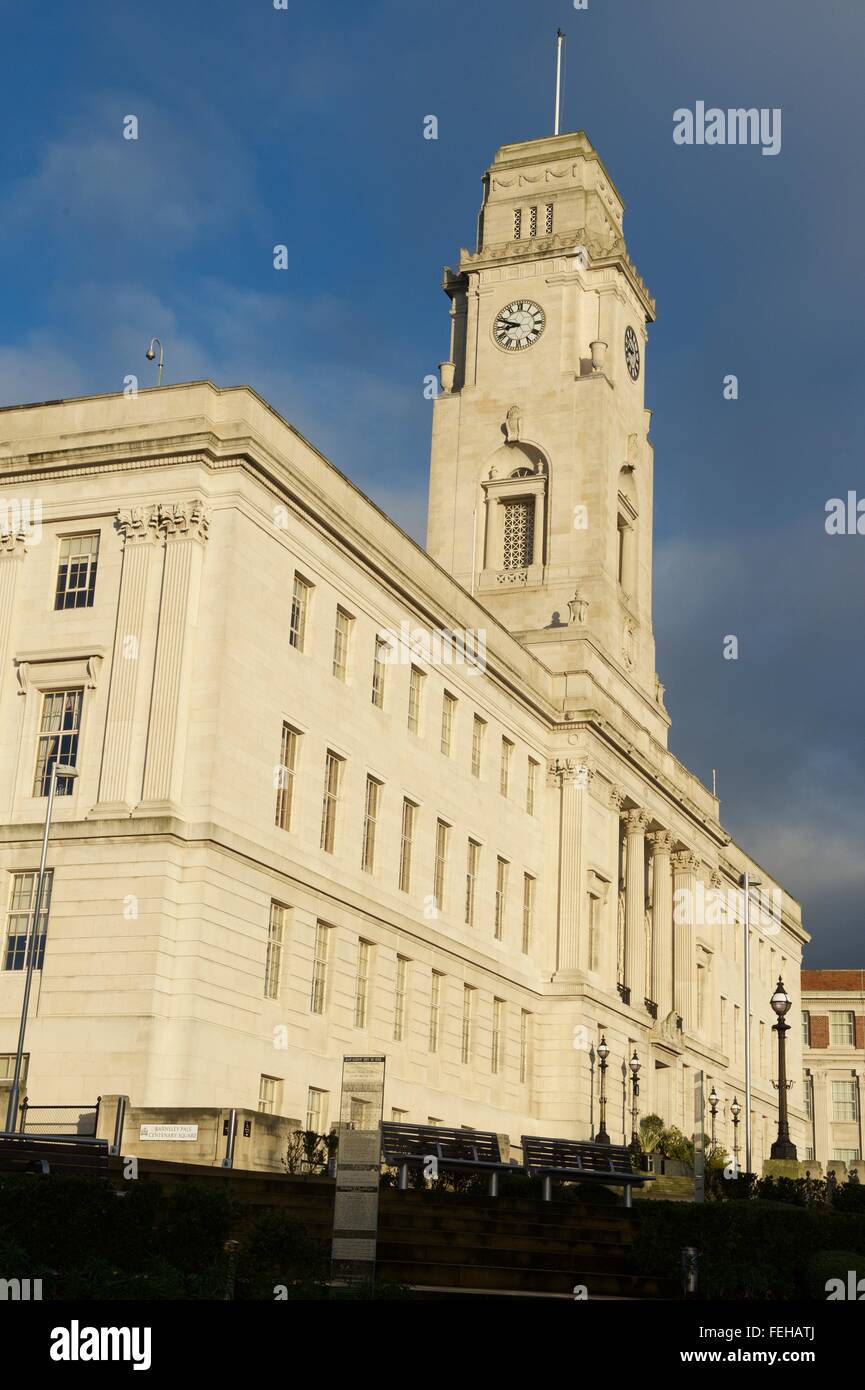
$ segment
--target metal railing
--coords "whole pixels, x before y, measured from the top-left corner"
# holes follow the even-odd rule
[[[19,1132],[37,1136],[56,1138],[94,1138],[97,1133],[100,1098],[95,1105],[32,1105],[25,1099],[21,1106]]]

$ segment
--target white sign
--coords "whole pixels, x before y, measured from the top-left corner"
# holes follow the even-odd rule
[[[139,1140],[144,1141],[195,1141],[198,1137],[198,1124],[187,1125],[173,1124],[141,1124],[139,1131]]]

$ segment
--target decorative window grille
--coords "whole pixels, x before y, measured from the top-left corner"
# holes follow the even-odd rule
[[[532,562],[534,541],[534,505],[526,499],[504,503],[503,569],[514,570],[527,568]]]
[[[545,220],[545,230],[547,235],[551,235],[553,231],[553,205],[551,204],[546,205]]]
[[[522,209],[517,207],[514,211],[514,239],[517,240],[521,239],[522,233]]]
[[[538,210],[537,206],[530,207],[530,237],[533,238],[537,236],[538,226]]]

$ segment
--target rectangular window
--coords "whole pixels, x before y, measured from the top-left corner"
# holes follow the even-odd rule
[[[360,1028],[365,1028],[367,1024],[370,966],[372,947],[370,942],[360,939],[358,945],[358,952],[355,993],[354,1026]]]
[[[434,868],[434,891],[436,908],[438,912],[443,912],[445,901],[444,896],[445,892],[447,857],[450,826],[445,822],[439,819],[436,824],[435,861]]]
[[[439,1051],[443,975],[439,972],[433,970],[431,978],[431,990],[429,1032],[429,1053],[435,1053]]]
[[[384,709],[385,693],[385,679],[390,643],[380,638],[376,638],[374,653],[373,674],[371,697],[373,705],[380,709]]]
[[[467,1064],[471,1061],[472,1049],[474,989],[468,985],[464,985],[463,994],[463,1007],[461,1037],[461,1060],[463,1064]]]
[[[703,1033],[705,1026],[705,980],[706,972],[703,966],[697,965],[696,982],[697,1030]]]
[[[508,866],[508,861],[498,856],[496,866],[496,882],[494,916],[494,936],[497,941],[503,938],[506,905]]]
[[[530,1024],[531,1016],[527,1010],[521,1010],[520,1029],[519,1080],[521,1084],[525,1084],[528,1078],[529,1068]]]
[[[494,998],[493,1003],[491,1064],[492,1074],[497,1075],[502,1070],[504,1046],[504,1017],[505,1001],[499,998]]]
[[[600,898],[594,894],[588,894],[588,967],[590,971],[597,972],[599,965],[600,927]]]
[[[407,1110],[396,1108],[391,1108],[391,1122],[403,1124],[407,1122],[409,1113]]]
[[[768,1073],[768,1063],[766,1045],[766,1026],[764,1021],[760,1019],[759,1026],[760,1065],[764,1073]]]
[[[403,801],[401,832],[399,872],[399,887],[401,891],[408,893],[411,888],[411,881],[414,829],[417,805],[405,797]]]
[[[396,966],[394,1025],[393,1037],[395,1041],[403,1041],[405,1034],[408,986],[408,974],[409,962],[407,958],[397,955]]]
[[[802,1027],[802,1038],[803,1046],[810,1047],[810,1013],[807,1011],[802,1011],[801,1019]]]
[[[347,679],[351,628],[353,621],[352,616],[341,607],[337,607],[335,627],[332,672],[335,677],[344,683]]]
[[[483,746],[486,723],[480,716],[475,715],[473,721],[471,768],[472,775],[477,778],[481,777]]]
[[[530,815],[535,815],[537,774],[539,764],[533,759],[529,757],[527,771],[526,806],[526,813]]]
[[[465,899],[465,923],[470,926],[474,925],[477,880],[481,847],[479,843],[469,838],[467,849],[466,888]]]
[[[522,948],[523,954],[529,954],[532,948],[535,889],[535,878],[525,872],[523,879],[523,915]]]
[[[326,758],[321,825],[320,848],[330,854],[334,851],[336,827],[343,759],[329,749]]]
[[[375,863],[376,838],[380,798],[382,783],[369,774],[366,780],[365,804],[362,849],[362,868],[368,872],[373,872]]]
[[[64,766],[77,767],[77,760],[82,708],[83,691],[79,689],[44,693],[42,702],[33,793],[35,797],[48,797],[53,766],[58,763]],[[57,778],[56,791],[57,796],[71,795],[73,788],[73,778]]]
[[[806,1075],[804,1083],[804,1105],[806,1117],[809,1121],[813,1121],[814,1116],[813,1097],[813,1078]]]
[[[300,575],[295,573],[293,588],[290,623],[289,640],[291,646],[301,652],[304,651],[309,604],[313,586]]]
[[[16,1054],[12,1053],[0,1054],[0,1081],[11,1081],[14,1076]],[[29,1065],[29,1054],[23,1053],[20,1075],[20,1084],[22,1091],[25,1087]]]
[[[287,722],[283,722],[281,736],[280,759],[275,775],[277,790],[275,818],[276,826],[287,831],[291,829],[291,820],[295,779],[300,735]]]
[[[268,1114],[276,1113],[279,1079],[261,1074],[260,1081],[258,1108],[259,1113]]]
[[[308,1095],[306,1121],[306,1130],[321,1135],[327,1122],[328,1092],[314,1088],[309,1088]]]
[[[3,969],[7,971],[16,971],[25,969],[27,946],[35,905],[38,871],[13,873],[7,917]],[[45,871],[42,899],[36,936],[34,969],[41,970],[43,965],[53,881],[53,868]]]
[[[525,569],[532,564],[534,543],[534,503],[529,500],[516,500],[504,503],[503,546],[503,569],[508,571]]]
[[[419,668],[412,666],[410,674],[408,709],[408,728],[410,732],[419,735],[421,726],[422,702],[424,674]]]
[[[330,929],[322,923],[317,923],[315,936],[313,970],[311,994],[311,1012],[320,1015],[325,1012],[328,977],[328,962]]]
[[[500,792],[502,796],[508,797],[511,759],[514,744],[503,736],[501,746],[500,773]]]
[[[856,1086],[855,1080],[832,1080],[832,1121],[849,1122],[857,1121],[858,1116]]]
[[[89,607],[93,607],[99,544],[99,532],[62,538],[60,542],[59,561],[54,606],[55,610]]]
[[[278,999],[280,990],[282,958],[284,940],[285,906],[275,901],[271,901],[268,931],[264,987],[264,997],[270,999]]]
[[[440,751],[447,756],[451,756],[452,752],[455,710],[457,702],[456,698],[448,692],[443,693]]]
[[[839,1046],[845,1047],[854,1045],[854,1013],[845,1011],[829,1012],[830,1028],[830,1045],[834,1047]]]
[[[835,1160],[847,1163],[860,1160],[861,1157],[859,1148],[847,1148],[843,1149],[836,1149],[833,1156]]]

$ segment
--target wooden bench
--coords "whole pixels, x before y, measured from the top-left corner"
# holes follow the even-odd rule
[[[630,1208],[632,1204],[632,1188],[655,1180],[651,1175],[634,1172],[630,1152],[626,1147],[571,1140],[523,1135],[522,1140],[524,1167],[529,1176],[541,1176],[543,1183],[543,1200],[551,1201],[553,1177],[564,1181],[595,1182],[605,1185],[624,1187],[624,1206]]]
[[[18,1133],[13,1134],[0,1132],[0,1171],[45,1174],[52,1172],[80,1176],[108,1176],[109,1170],[108,1142],[104,1140],[34,1136]]]
[[[503,1161],[497,1135],[493,1132],[385,1122],[382,1126],[382,1155],[386,1164],[397,1167],[399,1171],[398,1187],[402,1192],[408,1188],[408,1167],[423,1167],[431,1160],[435,1160],[436,1170],[474,1171],[487,1172],[489,1176],[489,1196],[498,1196],[498,1176],[501,1171],[514,1171],[515,1166]]]

